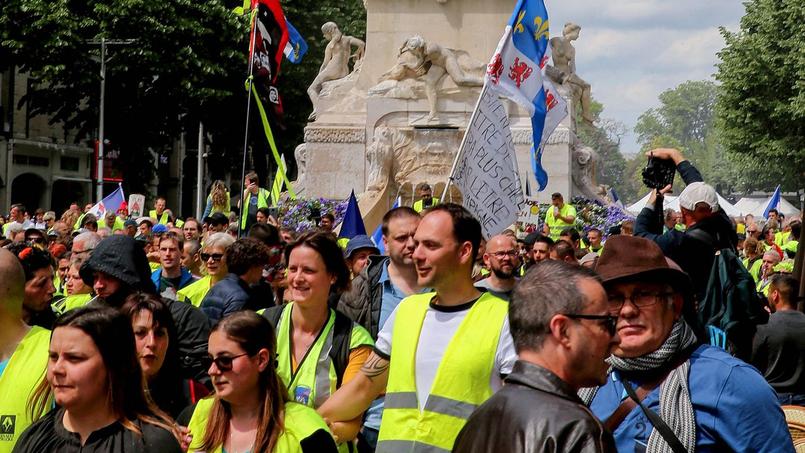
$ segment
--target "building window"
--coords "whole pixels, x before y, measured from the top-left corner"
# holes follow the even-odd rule
[[[60,161],[60,170],[65,171],[78,172],[79,170],[80,159],[76,157],[61,156]]]
[[[22,155],[18,154],[14,154],[13,159],[13,163],[16,165],[23,165],[41,167],[49,167],[50,163],[49,158],[43,157]]]

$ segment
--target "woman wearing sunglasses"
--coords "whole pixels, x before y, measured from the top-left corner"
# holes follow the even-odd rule
[[[219,452],[223,453],[266,452],[284,453],[289,452],[336,452],[336,446],[325,423],[312,409],[289,400],[286,389],[275,369],[276,351],[273,329],[267,320],[251,311],[240,311],[222,319],[211,331],[208,346],[211,362],[209,372],[216,394],[202,400],[193,408],[188,427],[190,442],[189,451]],[[187,419],[188,409],[179,419]]]
[[[226,277],[228,273],[227,267],[223,258],[227,249],[236,241],[233,237],[225,233],[214,233],[209,235],[205,241],[200,254],[203,266],[202,270],[206,275],[197,281],[177,291],[177,296],[178,300],[187,302],[199,308],[202,301],[211,288]]]
[[[46,377],[29,400],[29,412],[38,413],[50,408],[52,396],[57,406],[25,431],[14,448],[14,452],[24,453],[121,452],[154,452],[181,453],[177,432],[171,419],[154,405],[143,391],[143,378],[135,352],[135,343],[130,321],[118,310],[106,307],[83,307],[69,312],[57,319],[50,340]]]
[[[339,294],[349,288],[350,272],[344,260],[342,251],[331,235],[319,232],[304,235],[284,249],[287,266],[287,289],[285,295],[292,302],[266,310],[264,316],[276,326],[278,349],[278,372],[287,386],[292,399],[317,409],[342,385],[350,381],[359,371],[371,351],[373,341],[366,330],[342,314],[328,307],[328,299],[332,293]],[[340,449],[347,452],[347,444],[357,436],[362,420],[360,416],[349,422],[331,425],[335,437],[341,444]]]

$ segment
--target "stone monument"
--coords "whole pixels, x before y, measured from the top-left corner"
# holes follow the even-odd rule
[[[407,206],[413,203],[414,188],[424,182],[430,183],[438,197],[444,189],[452,164],[479,95],[487,63],[494,52],[512,8],[510,0],[366,0],[367,18],[365,57],[357,59],[352,71],[345,70],[344,55],[349,55],[362,41],[340,35],[336,28],[321,29],[334,48],[327,65],[323,65],[309,92],[316,108],[305,131],[305,142],[295,149],[301,178],[296,185],[306,196],[346,198],[353,188],[359,195],[360,207],[367,229],[373,229],[399,195]],[[551,176],[545,191],[533,193],[541,201],[548,201],[553,191],[573,195],[573,152],[576,141],[572,114],[552,133],[543,155],[543,166]],[[504,99],[514,139],[521,179],[529,178],[532,189],[537,187],[528,155],[532,140],[530,117],[515,103]],[[554,61],[556,73],[574,74],[559,79],[571,112],[576,101],[574,84],[583,79],[575,75],[574,51],[567,61]],[[461,193],[452,185],[447,198],[460,202]]]

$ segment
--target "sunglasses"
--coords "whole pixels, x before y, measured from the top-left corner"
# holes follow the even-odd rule
[[[219,253],[215,254],[213,254],[201,253],[200,256],[202,260],[202,261],[206,262],[207,261],[211,258],[215,261],[221,261],[224,255]]]
[[[617,330],[617,325],[618,317],[610,315],[599,315],[577,314],[563,314],[567,317],[576,320],[581,319],[596,320],[603,321],[602,325],[604,326],[610,336],[614,336]]]
[[[244,356],[248,356],[248,353],[238,354],[240,355],[230,356],[219,356],[214,358],[211,356],[206,357],[205,365],[207,369],[214,363],[220,372],[224,372],[231,371],[233,367],[233,361],[238,358]]]

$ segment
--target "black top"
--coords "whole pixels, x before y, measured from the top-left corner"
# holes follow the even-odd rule
[[[534,364],[519,360],[515,363],[512,373],[506,378],[504,386],[475,411],[457,437],[452,451],[462,453],[535,452],[565,452],[594,453],[615,452],[614,440],[582,402],[571,387],[550,371]]]
[[[80,436],[67,430],[63,424],[64,409],[55,409],[29,427],[21,436],[13,450],[14,453],[21,453],[25,452],[34,453],[70,453],[74,452],[89,453],[141,453],[159,452],[164,453],[182,453],[181,448],[177,440],[169,431],[154,425],[137,421],[133,423],[142,431],[141,435],[127,429],[118,422],[113,423],[92,433],[87,439],[85,445],[81,445]]]
[[[805,334],[805,314],[795,310],[787,310],[771,314],[767,324],[758,326],[753,346],[752,363],[762,373],[769,384],[779,393],[805,394]]]

